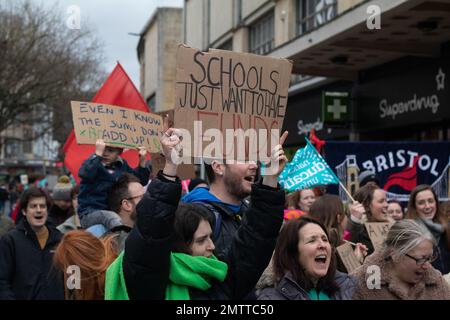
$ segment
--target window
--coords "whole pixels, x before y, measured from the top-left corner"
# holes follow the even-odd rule
[[[317,28],[322,25],[326,23],[335,17],[337,12],[337,0],[297,0],[297,33],[300,35],[310,31]]]
[[[252,25],[249,30],[250,52],[262,55],[266,54],[272,50],[274,46],[274,15],[273,11]]]
[[[233,47],[233,42],[232,38],[228,40],[221,45],[216,48],[218,49],[232,51]]]
[[[15,138],[9,138],[5,139],[5,158],[7,158],[11,159],[16,158],[22,154],[22,145],[20,140]]]
[[[147,98],[147,104],[149,108],[149,109],[151,112],[155,112],[156,104],[155,106],[156,101],[155,101],[156,99],[156,95],[155,94],[151,95],[151,96]]]
[[[23,131],[24,135],[23,139],[23,144],[22,149],[23,153],[33,153],[32,141],[33,139],[33,132],[31,128],[24,128]]]

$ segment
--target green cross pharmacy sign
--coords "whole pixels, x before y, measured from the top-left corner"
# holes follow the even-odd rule
[[[341,124],[345,123],[349,121],[350,109],[350,104],[349,93],[345,92],[322,92],[322,121],[325,123],[332,123]]]

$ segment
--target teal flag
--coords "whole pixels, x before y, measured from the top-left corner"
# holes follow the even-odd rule
[[[279,176],[278,181],[287,191],[293,191],[301,189],[307,189],[322,185],[339,184],[339,179],[325,161],[306,137],[305,137],[307,144],[304,148],[298,150],[294,156],[291,162],[289,162]]]

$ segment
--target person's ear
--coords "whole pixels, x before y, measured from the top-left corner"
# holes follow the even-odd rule
[[[213,160],[211,163],[211,168],[213,169],[214,173],[220,176],[222,176],[224,173],[224,165],[218,161],[217,160]]]
[[[24,217],[25,215],[26,217],[26,213],[25,209],[22,209],[21,211]]]
[[[128,199],[123,199],[121,203],[121,208],[122,206],[125,210],[129,211],[131,210],[131,206],[130,201],[126,200]]]

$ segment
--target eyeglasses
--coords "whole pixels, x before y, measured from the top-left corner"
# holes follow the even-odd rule
[[[431,263],[435,261],[437,259],[437,255],[436,252],[433,252],[432,256],[423,258],[416,258],[408,254],[406,254],[404,255],[416,261],[417,266],[421,266],[425,264],[427,262]]]

